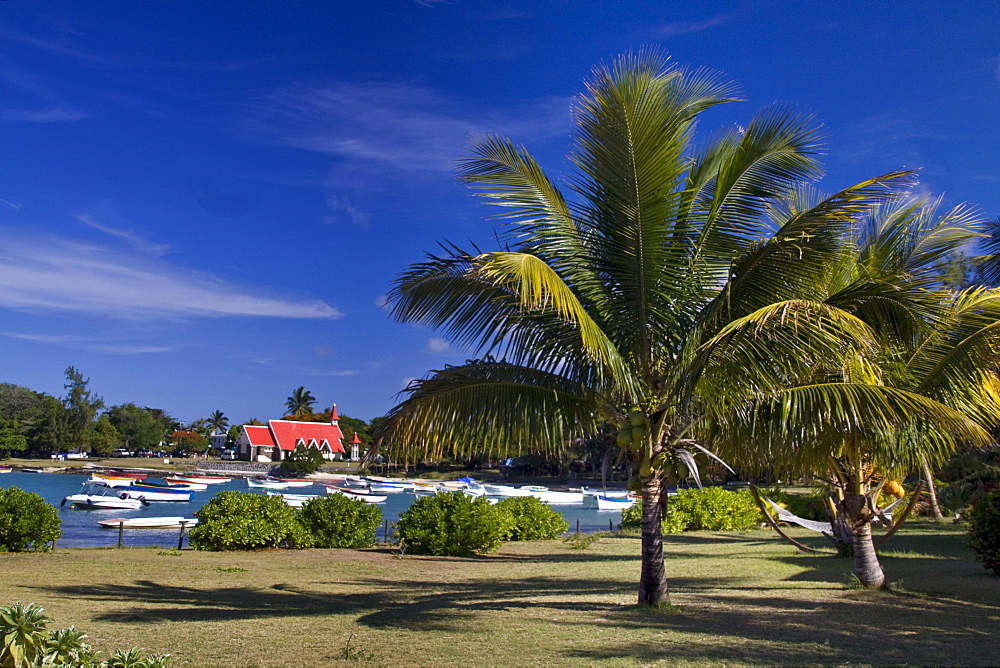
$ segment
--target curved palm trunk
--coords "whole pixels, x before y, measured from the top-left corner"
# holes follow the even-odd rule
[[[854,574],[862,586],[880,588],[885,586],[886,579],[878,558],[872,538],[871,525],[872,516],[867,507],[867,498],[862,494],[847,494],[839,504],[839,508],[851,529],[854,564]]]
[[[940,520],[944,518],[938,500],[932,471],[931,471],[926,458],[922,456],[921,461],[922,476],[927,484],[928,493],[931,507],[934,517]]]
[[[638,601],[639,605],[655,605],[669,602],[669,593],[663,560],[662,537],[662,482],[656,475],[642,482],[642,548],[641,573],[639,586]]]

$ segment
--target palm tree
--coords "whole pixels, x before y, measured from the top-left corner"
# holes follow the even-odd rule
[[[229,420],[221,410],[216,410],[207,418],[208,425],[213,434],[224,432],[229,424]]]
[[[885,483],[944,461],[962,441],[981,445],[991,441],[987,429],[1000,419],[1000,384],[995,373],[1000,366],[1000,291],[977,287],[958,292],[949,288],[949,276],[942,270],[942,260],[977,237],[980,222],[963,206],[937,217],[935,202],[903,197],[892,201],[862,217],[842,259],[830,266],[829,279],[815,286],[813,298],[845,320],[854,319],[868,330],[867,345],[850,349],[838,365],[804,354],[805,365],[777,365],[765,339],[789,335],[795,329],[764,310],[731,324],[704,347],[708,360],[699,393],[702,413],[713,424],[715,448],[724,456],[750,470],[770,470],[779,474],[816,475],[830,484],[836,531],[854,553],[854,571],[861,585],[881,587],[886,582],[871,536],[871,524],[880,517],[876,499]],[[756,336],[753,347],[738,344],[751,328]],[[726,389],[710,386],[724,381]]]
[[[302,386],[294,390],[291,396],[286,399],[286,409],[288,415],[299,415],[311,412],[314,404],[316,400],[311,393]]]
[[[598,67],[576,106],[577,127],[571,200],[550,181],[526,150],[503,138],[488,137],[475,144],[460,176],[490,202],[504,208],[500,251],[465,250],[450,244],[400,275],[390,294],[393,316],[400,321],[424,323],[440,329],[457,343],[485,354],[481,360],[438,370],[408,386],[407,396],[379,427],[377,437],[429,456],[478,450],[501,456],[526,451],[555,452],[576,437],[592,436],[608,420],[620,425],[618,440],[640,474],[631,483],[643,496],[640,604],[658,604],[669,600],[662,551],[662,489],[706,429],[702,406],[734,406],[722,372],[737,390],[756,386],[752,377],[719,364],[704,344],[772,354],[775,364],[749,369],[770,381],[792,382],[817,360],[845,363],[853,350],[873,346],[870,328],[855,316],[812,299],[851,247],[852,223],[908,181],[908,174],[893,172],[808,204],[794,187],[818,173],[816,132],[808,121],[780,108],[761,112],[745,127],[723,132],[701,150],[693,150],[693,123],[702,110],[733,99],[733,87],[713,74],[674,67],[658,52],[620,57],[612,67]],[[751,316],[764,308],[769,323],[795,324],[794,335],[775,333],[757,345]],[[905,412],[903,402],[890,396],[883,411],[896,419]]]

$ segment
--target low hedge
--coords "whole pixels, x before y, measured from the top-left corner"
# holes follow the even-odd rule
[[[47,551],[51,549],[51,543],[61,536],[61,521],[57,509],[43,499],[40,495],[22,490],[16,486],[0,490],[0,552]]]
[[[744,531],[759,526],[761,515],[748,490],[731,491],[718,487],[707,487],[703,490],[693,489],[683,489],[668,498],[666,512],[662,520],[663,532],[669,534],[691,531],[705,530],[718,531]],[[642,510],[641,501],[630,508],[623,511],[620,527],[624,529],[641,527]]]

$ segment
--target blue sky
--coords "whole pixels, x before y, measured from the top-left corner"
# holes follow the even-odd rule
[[[371,2],[145,1],[58,2],[6,0],[0,11],[0,379],[61,396],[66,366],[79,367],[110,405],[133,400],[189,421],[220,408],[235,422],[279,417],[286,397],[299,385],[349,415],[369,419],[387,412],[408,380],[470,356],[424,328],[394,324],[380,306],[394,276],[444,240],[490,245],[489,211],[455,181],[454,166],[471,134],[503,133],[528,146],[552,175],[565,174],[573,98],[594,65],[629,50],[657,44],[679,63],[718,69],[740,84],[746,101],[711,110],[700,129],[706,134],[723,125],[744,122],[758,109],[778,101],[815,115],[827,133],[827,175],[820,186],[832,190],[899,167],[920,168],[923,190],[944,196],[946,205],[973,202],[990,218],[1000,215],[1000,6],[995,2],[601,2],[573,1],[491,2],[376,0]]]

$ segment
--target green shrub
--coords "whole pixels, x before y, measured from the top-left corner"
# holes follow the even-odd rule
[[[326,463],[321,452],[316,448],[306,447],[299,445],[281,463],[281,469],[288,473],[298,475],[307,475],[313,473]]]
[[[790,493],[779,488],[761,489],[760,494],[783,506],[791,513],[802,518],[817,521],[829,521],[829,513],[826,503],[827,491],[817,490],[809,494]]]
[[[973,506],[968,518],[969,545],[983,565],[995,574],[1000,576],[1000,489],[993,489],[981,497]]]
[[[507,533],[504,540],[513,541],[548,540],[556,538],[568,529],[568,523],[561,514],[535,497],[527,496],[505,498],[496,505],[497,510],[506,514],[505,524],[507,528]]]
[[[472,498],[460,492],[450,492],[419,498],[401,514],[397,526],[397,535],[408,551],[417,554],[430,554],[442,556],[466,556],[476,553],[486,553],[498,548],[507,532],[506,515],[502,513],[484,497]]]
[[[720,487],[707,487],[703,490],[693,489],[683,489],[668,498],[666,512],[662,520],[662,529],[665,534],[672,534],[684,531],[711,530],[716,531],[747,530],[758,526],[761,520],[760,512],[748,490],[730,491]],[[620,527],[624,529],[641,528],[642,507],[639,501],[631,508],[623,511]]]
[[[38,494],[27,492],[15,487],[0,490],[0,551],[22,552],[27,550],[44,551],[51,549],[50,543],[61,536],[61,522],[57,509],[43,500]]]
[[[233,491],[223,491],[214,496],[199,512],[199,524],[190,530],[189,539],[191,545],[200,550],[249,550],[267,548],[306,548],[311,546],[312,539],[308,531],[296,520],[295,513],[281,497]]]
[[[297,516],[298,521],[312,534],[314,547],[333,548],[365,548],[375,544],[377,530],[382,522],[382,511],[377,506],[339,494],[333,494],[328,496],[312,499],[305,504]]]

